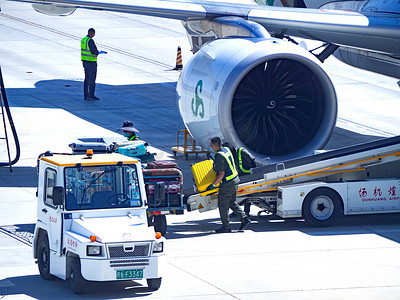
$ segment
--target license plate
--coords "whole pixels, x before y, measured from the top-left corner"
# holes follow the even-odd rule
[[[116,273],[116,279],[126,279],[139,278],[143,278],[143,269],[133,269],[129,270],[117,270]]]

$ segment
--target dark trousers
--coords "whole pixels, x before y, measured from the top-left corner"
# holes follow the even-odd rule
[[[95,84],[97,73],[97,62],[82,61],[84,69],[85,74],[84,85],[84,96],[85,98],[89,97],[90,98],[95,96],[94,91],[95,93]]]
[[[218,205],[221,221],[224,228],[230,228],[229,221],[229,208],[238,216],[239,216],[241,221],[244,221],[245,215],[243,211],[237,203],[236,201],[237,191],[237,185],[232,182],[226,182],[221,185],[218,194]]]

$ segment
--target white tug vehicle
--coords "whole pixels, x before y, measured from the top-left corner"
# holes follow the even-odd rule
[[[94,154],[89,149],[86,155],[55,154],[48,152],[39,156],[38,163],[39,178],[38,183],[37,220],[34,234],[33,255],[37,260],[39,271],[42,278],[48,280],[56,277],[69,281],[73,292],[77,294],[82,293],[89,281],[113,281],[146,279],[148,287],[152,290],[157,290],[161,284],[162,266],[165,262],[164,248],[165,240],[160,233],[155,233],[153,228],[148,226],[145,188],[140,161],[136,159],[115,153],[109,154]]]

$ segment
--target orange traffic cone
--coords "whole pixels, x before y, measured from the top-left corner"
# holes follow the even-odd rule
[[[182,61],[181,48],[179,45],[177,51],[176,68],[175,66],[174,70],[182,70],[183,66]]]

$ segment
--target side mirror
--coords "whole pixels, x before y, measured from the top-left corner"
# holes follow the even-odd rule
[[[55,186],[53,189],[53,204],[56,205],[63,205],[64,203],[64,188],[61,186]]]

